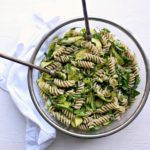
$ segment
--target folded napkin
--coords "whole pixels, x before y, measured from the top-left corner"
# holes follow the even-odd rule
[[[27,75],[28,67],[5,60],[1,58],[0,59],[0,87],[5,90],[8,91],[12,99],[20,111],[26,118],[27,125],[26,126],[26,149],[29,150],[43,150],[48,147],[48,145],[52,143],[56,136],[56,132],[54,128],[49,125],[40,115],[37,111],[32,102],[29,92],[27,82]],[[39,41],[45,33],[49,30],[53,28],[60,23],[60,21],[59,17],[55,17],[50,20],[49,21],[46,17],[46,20],[39,15],[41,14],[34,14],[34,26],[26,27],[21,35],[17,45],[13,50],[9,51],[10,52],[3,50],[0,51],[4,53],[15,57],[28,62],[30,59],[33,52]],[[27,34],[31,36],[27,38]]]

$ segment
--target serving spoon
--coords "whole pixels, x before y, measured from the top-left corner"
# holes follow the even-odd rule
[[[1,57],[8,60],[12,61],[16,63],[24,65],[29,67],[32,68],[39,70],[40,72],[44,72],[49,74],[53,76],[56,76],[56,74],[54,70],[49,70],[33,64],[28,62],[23,61],[13,57],[7,55],[2,53],[0,53],[0,57]],[[89,24],[87,11],[86,4],[86,0],[82,0],[83,11],[85,23],[86,31],[86,37],[89,42],[91,40],[91,36]]]

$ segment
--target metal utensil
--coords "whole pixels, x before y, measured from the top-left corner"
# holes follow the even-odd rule
[[[86,30],[86,35],[87,33],[86,37],[89,42],[91,39],[90,27],[89,26],[88,16],[86,4],[86,0],[82,0],[83,11],[85,24]]]
[[[15,58],[7,55],[5,54],[0,53],[0,57],[1,57],[8,60],[21,64],[29,67],[32,68],[39,70],[39,71],[47,73],[53,76],[54,76],[54,71],[46,69],[43,68],[32,64],[28,62],[23,61]]]

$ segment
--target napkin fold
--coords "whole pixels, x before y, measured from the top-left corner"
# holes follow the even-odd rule
[[[40,115],[33,104],[29,93],[27,82],[27,77],[28,67],[5,60],[1,58],[0,59],[0,87],[8,92],[19,110],[26,118],[26,138],[25,136],[26,142],[26,150],[43,150],[47,148],[54,140],[56,136],[56,132],[54,128],[49,125]],[[46,20],[42,18],[41,14],[34,14],[33,19],[34,17],[34,26],[32,26],[24,28],[16,47],[13,50],[9,51],[1,50],[2,53],[10,55],[24,61],[28,62],[30,59],[39,41],[42,37],[43,35],[60,23],[60,19],[59,17],[55,17],[49,20],[47,18]],[[27,34],[29,35],[31,36],[27,36]]]

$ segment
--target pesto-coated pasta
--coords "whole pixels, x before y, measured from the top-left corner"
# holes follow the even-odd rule
[[[94,68],[94,63],[89,61],[71,61],[71,63],[75,66],[83,68],[88,69]]]
[[[73,103],[75,103],[73,107],[76,109],[80,109],[85,102],[84,98],[81,98],[73,100],[76,101]]]
[[[89,49],[90,51],[91,49],[91,53],[95,55],[99,55],[100,54],[100,50],[91,42],[83,41],[82,43],[81,41],[81,46],[82,46]]]
[[[98,130],[102,127],[109,125],[115,121],[121,119],[122,114],[126,112],[134,101],[137,95],[140,94],[137,90],[138,85],[140,81],[139,70],[135,54],[123,43],[119,40],[107,29],[102,29],[98,31],[95,29],[92,30],[91,41],[86,41],[86,29],[72,28],[64,34],[62,38],[56,37],[51,43],[48,52],[45,53],[45,57],[40,64],[43,68],[50,70],[54,72],[54,77],[46,73],[40,73],[37,82],[40,94],[45,104],[45,109],[57,120],[69,128],[70,127],[75,128],[84,132],[89,132],[92,130]]]
[[[59,62],[64,63],[70,62],[70,57],[67,55],[61,55],[63,56],[55,57],[55,60]]]
[[[80,124],[78,127],[78,129],[85,131],[89,130],[89,127],[85,124]]]
[[[108,64],[109,62],[109,67],[110,73],[111,75],[115,74],[115,64],[116,62],[114,57],[109,57],[109,61]]]
[[[70,120],[66,117],[63,115],[62,115],[58,112],[56,112],[52,111],[51,113],[53,117],[57,119],[59,121],[63,123],[67,126],[71,125],[70,124]]]
[[[69,87],[73,86],[75,83],[75,81],[73,80],[69,80],[65,81],[58,79],[54,79],[54,83],[56,86],[65,88],[66,86],[66,88]]]
[[[86,124],[87,124],[92,121],[92,117],[84,117],[83,119],[83,123]]]
[[[65,109],[62,110],[62,111],[66,117],[70,119],[71,121],[74,117],[74,114],[69,111]]]
[[[117,109],[119,106],[114,103],[109,103],[96,110],[97,113],[101,113],[102,114],[114,109],[114,110],[118,110]]]
[[[76,94],[82,94],[80,93],[84,92],[84,85],[86,85],[82,82],[78,82],[78,87],[76,91]]]
[[[84,60],[90,61],[98,64],[104,64],[104,59],[98,56],[91,54],[87,53],[87,55],[86,53],[83,59]]]
[[[51,64],[45,67],[46,69],[51,70],[56,70],[61,68],[62,67],[61,63],[57,62],[52,62]]]
[[[72,48],[74,47],[67,47],[65,51],[64,50],[64,54],[67,54],[68,55],[78,50],[78,48],[76,47]]]
[[[63,54],[64,54],[64,53],[66,49],[66,47],[64,46],[58,46],[60,47],[56,47],[56,49],[53,54],[54,57],[57,57]]]
[[[135,75],[136,74],[132,73],[129,75],[129,83],[128,84],[131,89],[134,85],[135,79]]]
[[[94,119],[90,122],[88,124],[89,128],[91,128],[95,126],[102,125],[104,123],[109,121],[111,117],[109,116],[111,115],[105,115],[103,116],[102,116],[96,119]]]

